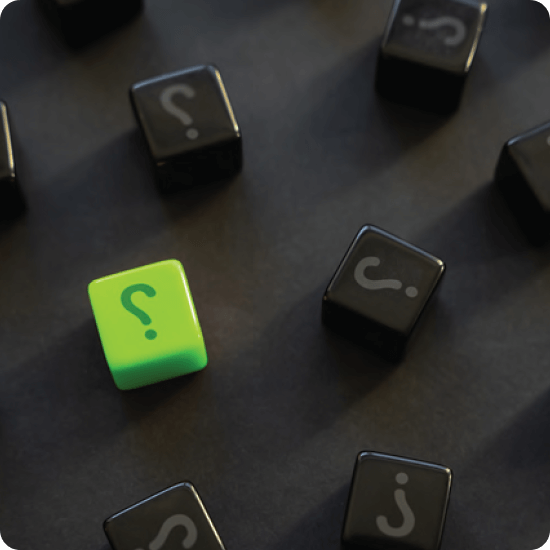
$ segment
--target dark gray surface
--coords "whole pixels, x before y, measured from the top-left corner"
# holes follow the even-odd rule
[[[389,0],[154,0],[135,23],[78,54],[60,44],[30,0],[19,0],[5,9],[0,22],[0,95],[9,105],[19,173],[30,208],[24,219],[0,232],[0,531],[6,543],[19,550],[106,549],[101,523],[107,516],[165,487],[187,479],[195,484],[228,550],[337,549],[354,459],[362,449],[399,454],[452,467],[455,477],[442,549],[531,550],[545,542],[550,528],[550,249],[535,249],[526,242],[489,184],[504,141],[550,118],[550,22],[544,7],[528,0],[489,0],[488,23],[457,115],[443,120],[386,104],[373,94],[376,51],[392,4]],[[183,261],[208,347],[209,365],[199,374],[127,393],[116,390],[101,350],[85,288],[95,278],[171,257]],[[448,270],[439,296],[402,364],[392,369],[320,326],[320,307],[325,287],[361,224],[373,223],[445,260]],[[244,174],[228,184],[159,196],[128,100],[128,86],[146,78],[205,62],[218,65],[244,136]]]

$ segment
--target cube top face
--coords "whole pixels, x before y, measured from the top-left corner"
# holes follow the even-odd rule
[[[513,138],[506,145],[509,153],[540,203],[544,210],[550,211],[550,122],[549,122]]]
[[[167,260],[94,280],[89,284],[88,291],[95,319],[107,362],[119,389],[130,389],[203,369],[207,360],[202,333],[186,277],[181,263],[176,260]]]
[[[325,294],[325,298],[374,322],[405,335],[409,335],[443,274],[445,267],[442,261],[422,250],[374,226],[364,226],[356,236],[329,285]]]
[[[240,131],[219,72],[214,66],[199,66],[153,78],[136,84],[131,88],[130,93],[135,112],[151,152],[153,159],[157,162],[215,145],[240,138]]]
[[[381,47],[382,55],[392,56],[458,74],[466,74],[471,66],[479,41],[484,24],[487,7],[487,3],[475,4],[465,0],[396,0],[390,16]]]
[[[450,493],[452,477],[451,470],[443,466],[401,457],[371,452],[362,452],[358,457],[354,472],[342,535],[343,542],[370,548],[409,548],[417,550],[437,550],[440,545]]]
[[[8,116],[6,104],[0,100],[0,114],[1,118],[0,141],[0,180],[9,179],[15,179],[15,165],[11,140],[11,134],[9,126]]]
[[[152,496],[108,518],[104,523],[104,530],[113,550],[139,550],[143,549],[174,550],[190,549],[195,550],[224,550],[223,544],[210,519],[201,499],[191,483],[186,482],[174,486]]]

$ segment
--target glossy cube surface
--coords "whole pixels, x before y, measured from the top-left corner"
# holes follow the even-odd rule
[[[224,550],[223,544],[194,486],[188,482],[183,482],[147,498],[108,518],[104,523],[104,530],[113,550],[183,550]]]
[[[0,138],[0,221],[8,221],[16,218],[25,210],[25,204],[23,195],[16,175],[16,171],[10,127],[9,123],[7,106],[5,102],[0,101],[0,115],[1,119]]]
[[[520,225],[530,240],[537,244],[547,241],[550,236],[550,123],[547,122],[512,138],[504,144],[497,165],[495,173],[495,181]]]
[[[206,366],[207,356],[201,329],[187,280],[181,263],[176,260],[167,260],[122,272],[92,281],[88,287],[89,297],[106,359],[117,387],[122,390],[132,389],[200,370]]]
[[[414,550],[439,550],[449,501],[452,478],[452,471],[444,466],[407,458],[373,452],[363,452],[358,455],[353,475],[342,533],[343,548],[356,548],[387,550],[398,548]]]
[[[394,361],[400,359],[411,335],[442,277],[445,267],[441,260],[411,244],[377,227],[368,225],[360,229],[330,282],[323,297],[322,319],[329,327],[345,336],[362,344],[388,359]]]
[[[241,134],[219,71],[213,65],[190,68],[137,83],[130,90],[131,103],[154,166],[159,187],[163,190],[168,191],[186,186],[209,182],[233,176],[242,169],[242,141]]]
[[[487,9],[487,3],[475,3],[468,0],[396,0],[389,19],[379,52],[376,79],[376,88],[381,95],[395,102],[442,114],[450,113],[458,107],[463,88],[475,56],[485,21]]]

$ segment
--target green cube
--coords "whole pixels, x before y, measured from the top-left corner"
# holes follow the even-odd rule
[[[182,264],[176,260],[167,260],[93,280],[88,287],[88,293],[105,356],[116,385],[121,390],[133,389],[203,369],[207,363],[207,355],[201,329]]]

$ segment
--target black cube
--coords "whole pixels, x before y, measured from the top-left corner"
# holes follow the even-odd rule
[[[342,532],[342,545],[345,549],[356,550],[364,549],[373,550],[439,550],[441,542],[451,490],[452,472],[448,467],[414,459],[368,451],[358,454],[354,470]]]
[[[440,282],[445,269],[443,261],[411,244],[375,226],[366,225],[360,229],[331,280],[324,294],[322,306],[322,319],[326,325],[342,335],[363,345],[391,362],[400,360],[415,328]]]
[[[494,180],[513,213],[528,239],[535,244],[544,244],[550,237],[550,121],[513,137],[507,141],[502,148],[495,172]]]
[[[4,222],[13,220],[22,214],[25,208],[25,201],[17,178],[10,127],[9,123],[7,106],[5,102],[0,101],[0,116],[1,120],[0,139],[0,221]]]
[[[52,22],[59,32],[70,46],[78,48],[87,45],[93,41],[127,23],[140,13],[143,7],[143,0],[41,0],[43,6]]]
[[[475,3],[468,0],[395,0],[379,52],[376,76],[376,89],[383,97],[396,102],[441,114],[451,113],[458,107],[463,88],[477,50],[487,12],[487,3]]]
[[[153,495],[113,515],[104,522],[104,531],[113,550],[182,550],[224,550],[224,546],[194,486],[189,482],[182,482]]]
[[[188,186],[229,178],[238,173],[242,167],[242,137],[219,70],[211,65],[190,68],[143,81],[133,85],[130,91],[130,97],[134,113],[144,137],[157,177],[157,182],[161,190],[169,191]]]

